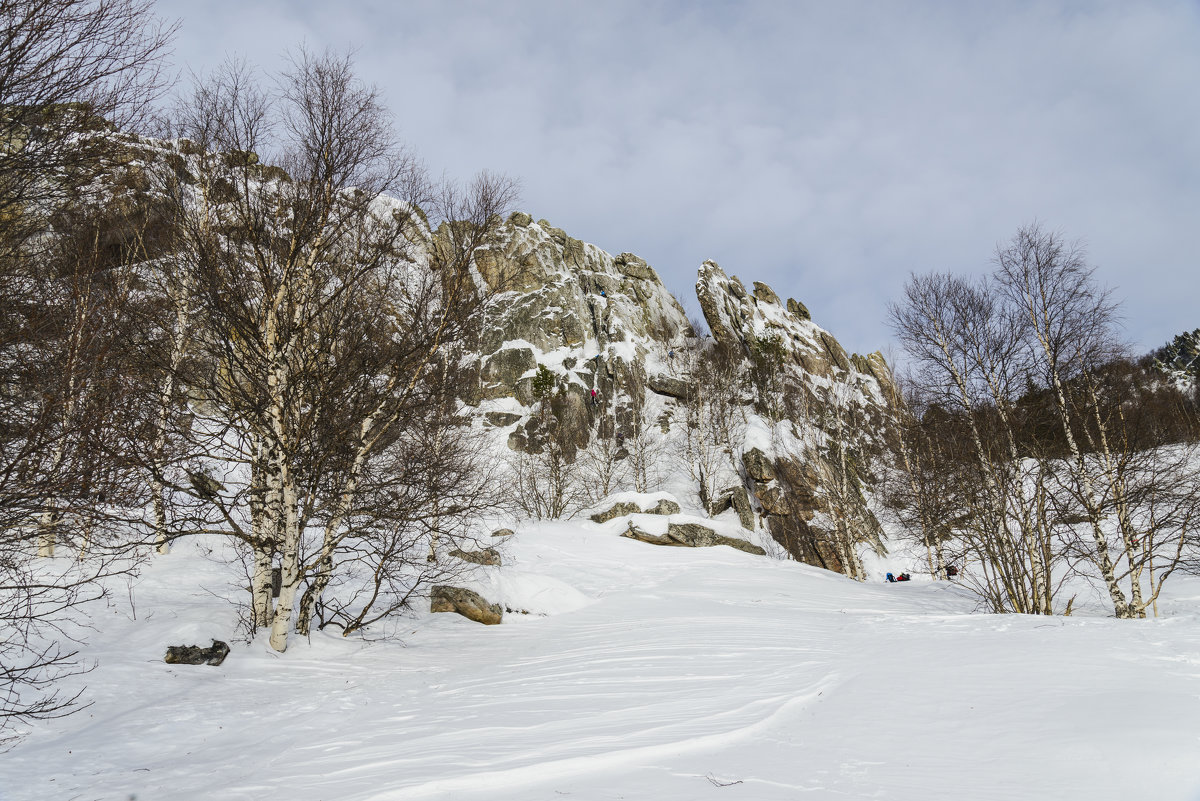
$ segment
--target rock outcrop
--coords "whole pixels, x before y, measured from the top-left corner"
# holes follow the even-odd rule
[[[431,595],[431,613],[452,612],[457,613],[473,621],[488,625],[494,625],[502,622],[503,610],[499,604],[490,604],[481,596],[472,590],[456,587],[441,585],[433,587]]]
[[[754,530],[756,521],[755,512],[748,493],[744,486],[730,487],[721,492],[712,502],[709,509],[710,514],[716,515],[730,508],[734,509],[738,516],[740,525],[747,530]]]
[[[668,498],[660,498],[651,507],[631,501],[618,502],[613,504],[605,510],[592,514],[590,518],[593,522],[603,523],[618,517],[634,514],[670,515],[679,513],[681,509],[678,503]]]
[[[759,411],[769,418],[784,418],[796,435],[781,437],[786,442],[769,453],[757,446],[744,449],[741,459],[745,487],[762,513],[771,536],[799,560],[839,571],[843,567],[836,557],[829,530],[831,524],[816,525],[813,520],[823,514],[844,514],[848,510],[821,503],[835,484],[853,486],[857,495],[840,503],[854,505],[854,539],[882,551],[881,528],[870,511],[861,488],[873,484],[874,477],[864,472],[865,457],[882,449],[882,439],[888,429],[895,392],[891,375],[881,354],[848,354],[834,336],[813,323],[807,307],[792,298],[783,303],[771,288],[757,281],[749,292],[738,278],[727,276],[714,261],[702,265],[696,290],[704,316],[716,341],[730,352],[743,354],[774,382],[768,393],[760,387]],[[829,461],[838,448],[852,449],[859,458]]]
[[[506,293],[499,305],[501,312],[487,327],[482,341],[485,356],[500,351],[505,342],[524,341],[545,352],[589,346],[602,350],[608,343],[632,341],[669,341],[690,328],[685,312],[645,261],[627,252],[614,257],[591,244],[581,242],[543,220],[533,222],[529,215],[518,213],[510,216],[493,247],[476,255],[476,264],[483,279],[492,289]]]
[[[710,528],[694,523],[669,523],[667,533],[663,535],[652,534],[638,528],[631,523],[626,531],[622,536],[651,544],[678,547],[710,547],[725,545],[744,552],[756,555],[765,555],[765,550],[759,546],[741,539],[720,535]]]
[[[629,252],[613,256],[525,213],[511,215],[493,246],[477,255],[476,264],[484,283],[503,294],[484,332],[479,363],[479,400],[514,399],[522,411],[486,411],[488,424],[507,430],[507,447],[530,455],[556,453],[571,464],[584,449],[607,448],[616,460],[629,458],[624,443],[648,394],[657,397],[660,431],[679,438],[694,414],[689,410],[705,390],[674,355],[693,334],[685,313],[646,262]],[[782,298],[765,283],[754,282],[750,289],[709,260],[700,267],[696,288],[701,310],[717,345],[743,362],[744,375],[772,374],[773,387],[756,386],[752,409],[773,425],[791,425],[793,447],[736,441],[725,444],[737,472],[719,480],[742,480],[705,500],[709,515],[734,509],[742,527],[752,530],[761,525],[797,559],[840,570],[830,543],[830,506],[820,503],[833,472],[827,461],[847,419],[860,434],[854,448],[878,448],[880,433],[887,429],[894,386],[883,356],[849,354],[831,333],[819,328],[802,302]],[[859,540],[881,548],[877,525],[862,495]],[[623,502],[591,516],[599,522],[648,510]],[[855,474],[855,486],[868,486],[874,477]]]

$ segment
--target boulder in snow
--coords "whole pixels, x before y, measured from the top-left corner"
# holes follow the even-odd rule
[[[431,598],[431,612],[455,612],[471,620],[488,625],[500,624],[504,612],[499,604],[490,604],[484,598],[474,591],[462,588],[442,585],[433,587]]]
[[[450,556],[469,562],[480,565],[497,566],[501,564],[501,558],[498,552],[492,548],[485,548],[480,551],[465,551],[458,549],[453,550],[449,552]]]
[[[775,479],[775,471],[771,461],[760,448],[752,448],[744,453],[742,459],[747,475],[757,481],[767,482]]]
[[[618,517],[641,512],[640,508],[637,504],[630,502],[618,502],[606,510],[591,515],[590,518],[593,522],[599,523],[603,523]]]
[[[618,501],[606,510],[590,515],[592,522],[603,523],[618,517],[639,513],[659,515],[671,515],[680,513],[681,509],[678,503],[668,498],[660,498],[654,505],[648,508],[644,508],[635,501]]]
[[[197,645],[183,646],[169,646],[164,659],[165,663],[195,665],[206,664],[214,666],[220,665],[229,653],[230,649],[227,643],[213,639],[212,647],[205,648]]]

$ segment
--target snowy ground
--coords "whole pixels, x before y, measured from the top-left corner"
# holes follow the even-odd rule
[[[166,644],[228,639],[236,621],[230,575],[186,546],[148,566],[132,596],[99,615],[89,650],[100,666],[86,678],[95,705],[72,718],[39,724],[19,746],[0,757],[0,800],[64,799],[361,801],[599,799],[921,799],[1200,799],[1200,581],[1178,578],[1160,620],[1125,622],[1100,617],[1044,618],[976,614],[973,602],[945,583],[859,584],[816,569],[719,548],[663,548],[620,538],[602,526],[576,522],[523,529],[506,551],[507,566],[494,584],[551,616],[509,614],[501,626],[484,627],[448,613],[405,619],[396,639],[370,641],[319,635],[276,656],[261,642],[237,645],[222,667],[169,666],[161,661]]]

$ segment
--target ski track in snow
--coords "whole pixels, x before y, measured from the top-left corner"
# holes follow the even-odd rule
[[[406,622],[398,641],[361,641],[320,634],[276,656],[261,643],[238,645],[220,668],[172,666],[160,662],[164,645],[228,635],[236,613],[227,602],[194,586],[220,587],[229,580],[218,567],[177,553],[151,564],[137,590],[139,619],[118,608],[97,619],[91,650],[101,666],[86,679],[95,705],[74,717],[38,725],[24,742],[0,758],[0,799],[218,799],[362,801],[552,799],[1013,799],[1200,799],[1200,630],[1195,579],[1179,579],[1172,618],[1132,622],[1093,617],[1065,618],[975,615],[973,601],[946,584],[861,585],[819,570],[722,549],[664,549],[616,537],[588,524],[556,524],[520,533],[509,560],[520,570],[550,575],[596,600],[591,605],[548,617],[509,615],[501,626],[482,627],[453,615],[424,615]]]

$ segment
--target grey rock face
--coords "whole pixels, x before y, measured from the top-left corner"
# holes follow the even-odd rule
[[[694,387],[687,382],[670,376],[654,375],[648,379],[647,386],[653,391],[659,394],[685,400],[690,396],[694,395]]]
[[[780,304],[780,300],[778,296],[769,286],[764,283],[754,281],[753,288],[754,297],[758,300],[765,303]]]
[[[772,481],[775,477],[775,471],[770,459],[758,448],[752,448],[743,455],[743,462],[747,475],[757,481]]]
[[[779,515],[788,515],[792,510],[787,498],[779,486],[767,486],[757,490],[757,496],[763,508],[768,514]]]
[[[431,595],[431,613],[455,612],[471,620],[487,625],[494,625],[502,622],[503,611],[499,604],[490,604],[476,592],[463,588],[441,585],[433,588]]]
[[[622,536],[651,544],[678,547],[711,547],[719,545],[726,545],[745,552],[757,555],[765,555],[765,550],[747,541],[723,536],[706,527],[694,523],[676,524],[668,525],[668,533],[664,535],[654,535],[630,525],[627,531]]]
[[[799,561],[836,572],[843,572],[843,566],[827,533],[808,525],[807,521],[793,515],[784,516],[770,515],[767,519],[767,527],[773,538]]]
[[[763,341],[777,341],[780,359],[771,385],[757,384],[756,410],[776,421],[787,415],[795,428],[816,428],[828,437],[847,437],[831,420],[838,419],[830,413],[833,404],[848,404],[855,419],[864,421],[853,435],[857,448],[878,448],[890,423],[891,376],[881,355],[851,358],[834,336],[813,324],[806,307],[792,298],[782,305],[775,293],[764,284],[756,283],[752,295],[736,277],[728,276],[711,260],[700,268],[697,289],[700,305],[715,339],[735,352],[762,353]],[[811,462],[804,465],[788,464],[789,475],[779,475],[783,468],[776,455],[752,451],[745,454],[746,506],[753,507],[755,501],[767,515],[769,533],[797,559],[825,567],[837,564],[832,552],[822,553],[829,543],[807,525],[815,516],[818,494],[833,473],[820,449],[811,447],[795,457]],[[867,521],[856,535],[860,542],[881,549],[877,521],[864,505],[860,517]],[[750,522],[753,508],[738,511],[740,519]],[[789,401],[784,404],[771,404],[781,390]]]
[[[737,513],[742,527],[748,530],[754,530],[755,526],[755,514],[747,491],[745,487],[740,486],[733,489],[731,496],[731,504]]]
[[[485,395],[492,397],[511,396],[520,377],[526,372],[535,368],[537,363],[531,348],[512,348],[499,351],[489,356],[481,372],[481,378],[485,385]]]
[[[696,285],[698,301],[713,338],[722,345],[740,346],[744,343],[733,327],[735,321],[745,319],[738,295],[746,295],[739,282],[735,284],[736,279],[730,280],[714,261],[705,261],[700,270],[700,277]]]
[[[893,376],[882,353],[876,351],[866,356],[868,371],[880,384],[884,398],[893,403],[897,395]]]
[[[531,350],[502,344],[523,339],[547,354],[568,347],[560,365],[551,365],[562,379],[541,422],[527,411],[522,420],[493,412],[489,424],[510,427],[509,447],[533,453],[543,452],[551,436],[562,445],[569,462],[598,435],[607,440],[628,428],[628,409],[616,392],[627,367],[642,371],[644,380],[626,382],[675,400],[688,400],[704,390],[675,375],[645,375],[645,361],[651,351],[678,348],[691,329],[684,312],[645,261],[628,252],[613,256],[569,236],[548,222],[515,213],[477,263],[484,282],[503,294],[483,333],[480,382],[484,399],[510,395],[527,407],[537,407],[530,378],[523,378],[534,366]],[[736,358],[739,353],[759,371],[774,363],[772,385],[760,377],[745,396],[771,424],[790,418],[795,429],[817,428],[832,437],[830,403],[849,396],[865,429],[882,432],[887,428],[890,374],[881,355],[849,356],[836,338],[813,323],[805,305],[789,297],[785,303],[766,283],[745,284],[710,260],[701,267],[696,288],[700,307],[714,339]],[[765,445],[744,455],[745,485],[723,492],[710,514],[734,507],[742,526],[753,531],[762,512],[772,535],[799,559],[826,566],[832,562],[816,545],[822,539],[807,524],[814,519],[821,482],[830,472],[816,447],[793,458],[813,464],[783,464]],[[667,403],[658,421],[666,434],[682,423],[677,403]],[[599,511],[593,519],[602,520],[644,511],[631,504]],[[602,401],[594,406],[588,398],[593,387]],[[737,454],[747,443],[734,441],[728,445]],[[647,539],[683,544],[667,535]],[[608,348],[618,342],[632,343],[632,348]],[[690,545],[709,541],[699,533]]]
[[[765,550],[758,546],[744,540],[723,536],[704,526],[693,523],[687,523],[681,524],[669,523],[667,537],[680,544],[690,547],[710,547],[718,545],[726,545],[745,552],[757,555],[765,555]]]
[[[681,510],[679,504],[669,499],[663,498],[658,501],[654,506],[643,510],[644,514],[667,515],[678,514]]]
[[[506,340],[525,339],[544,351],[596,341],[601,345],[632,338],[669,337],[690,329],[685,313],[644,260],[626,252],[615,257],[572,237],[542,219],[535,224],[525,215],[513,215],[502,229],[494,246],[476,255],[476,265],[489,288],[513,293],[498,306],[499,312],[484,335],[484,353],[491,353]]]
[[[845,350],[835,338],[827,332],[821,331],[820,338],[828,353],[830,358],[837,367],[844,371],[849,371],[852,367]]]
[[[718,515],[732,507],[733,488],[727,488],[710,501],[707,511],[710,517]]]
[[[792,298],[788,298],[786,308],[791,314],[799,319],[807,321],[811,320],[811,316],[806,306],[802,303]]]
[[[669,523],[667,535],[671,540],[690,547],[710,547],[715,545],[723,538],[710,528],[694,523]]]

